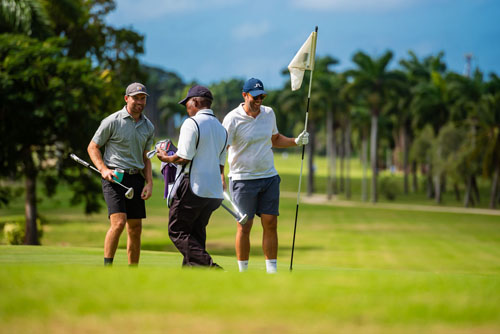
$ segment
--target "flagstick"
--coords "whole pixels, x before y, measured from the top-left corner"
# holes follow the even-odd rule
[[[293,263],[294,249],[296,232],[298,215],[299,205],[300,199],[301,183],[303,168],[304,157],[305,149],[305,144],[302,147],[302,153],[300,173],[299,178],[299,182],[297,198],[295,218],[292,247],[291,254],[290,269],[289,267],[290,273],[293,269]],[[311,92],[312,84],[313,73],[314,69],[310,72],[310,80],[308,92],[308,97],[306,110],[305,125],[305,131],[307,131],[308,116],[309,110]],[[315,31],[318,32],[318,28],[316,25]],[[315,44],[312,49],[315,50],[316,46]],[[313,42],[316,43],[316,40]]]

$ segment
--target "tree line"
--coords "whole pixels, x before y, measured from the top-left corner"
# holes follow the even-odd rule
[[[41,182],[46,196],[55,194],[57,183],[62,180],[73,190],[72,203],[84,203],[85,213],[96,212],[99,208],[99,184],[94,177],[67,159],[69,153],[85,156],[87,143],[103,117],[123,106],[123,88],[132,81],[144,82],[149,90],[148,115],[157,128],[157,136],[175,138],[185,112],[177,103],[194,82],[184,82],[178,74],[139,63],[138,56],[144,52],[142,35],[131,29],[118,29],[105,23],[105,18],[115,7],[114,0],[1,0],[0,5],[0,121],[0,205],[5,205],[17,194],[16,185],[23,179],[26,211],[26,244],[36,244],[37,184]],[[447,70],[443,52],[420,59],[411,51],[392,68],[393,54],[389,50],[377,58],[361,51],[353,54],[353,69],[337,71],[338,60],[330,56],[317,57],[314,73],[309,123],[310,143],[307,147],[309,167],[307,193],[314,193],[314,154],[325,154],[329,161],[328,196],[341,192],[350,197],[349,162],[352,156],[360,156],[364,170],[371,169],[370,195],[366,175],[362,180],[363,199],[378,202],[378,173],[392,163],[404,172],[404,192],[417,191],[417,173],[426,177],[426,194],[440,204],[444,189],[451,186],[457,197],[463,196],[464,206],[473,206],[479,202],[478,177],[490,181],[490,207],[494,208],[499,202],[500,142],[500,80],[494,72],[487,77],[478,69],[464,75]],[[275,108],[280,132],[290,136],[299,133],[303,127],[307,90],[292,92],[287,81],[281,89],[270,90],[265,103]],[[235,78],[209,84],[214,96],[214,111],[220,120],[241,101],[241,89],[246,78]],[[281,74],[288,76],[288,70],[282,69]],[[303,82],[309,82],[307,72]],[[390,152],[390,159],[383,159]]]
[[[482,177],[490,182],[489,208],[495,208],[500,200],[498,179],[500,170],[500,78],[493,72],[487,77],[478,69],[472,70],[468,66],[465,75],[447,70],[443,52],[420,59],[412,50],[391,69],[391,62],[395,62],[392,51],[387,51],[377,58],[360,51],[352,56],[353,68],[343,71],[335,71],[338,60],[330,56],[317,57],[313,77],[309,128],[311,143],[307,146],[309,169],[307,187],[308,194],[314,193],[314,154],[325,154],[329,159],[328,197],[341,191],[350,199],[349,160],[355,155],[361,158],[364,170],[371,169],[370,188],[365,175],[362,181],[362,198],[375,203],[378,199],[378,177],[380,170],[394,166],[404,173],[403,193],[416,192],[418,188],[418,173],[424,177],[427,196],[441,204],[444,190],[450,186],[457,199],[463,201],[465,207],[476,206],[480,200],[477,178]],[[162,73],[149,82],[149,86],[170,88],[160,90],[157,104],[149,110],[159,121],[160,135],[175,137],[174,117],[185,112],[177,103],[192,83],[185,85],[176,74],[149,67],[150,72]],[[282,88],[270,91],[266,103],[276,110],[280,131],[288,135],[298,134],[303,127],[307,87],[292,93],[289,80]],[[241,102],[243,78],[217,82],[209,86],[214,94],[214,111],[220,119]],[[288,76],[287,68],[281,74]],[[306,72],[305,83],[310,81]],[[342,169],[339,174],[337,164]]]

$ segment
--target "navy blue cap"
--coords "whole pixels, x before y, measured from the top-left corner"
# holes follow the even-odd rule
[[[249,78],[245,83],[243,87],[243,92],[250,93],[251,96],[254,97],[264,94],[267,94],[265,90],[264,91],[264,86],[261,80],[254,78]]]
[[[185,105],[190,98],[195,97],[204,97],[213,100],[213,98],[212,94],[209,89],[203,86],[198,85],[194,85],[196,86],[191,87],[188,92],[186,97],[178,103],[184,105]]]

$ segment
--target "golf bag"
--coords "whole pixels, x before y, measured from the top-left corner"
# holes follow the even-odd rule
[[[162,162],[161,164],[160,171],[163,176],[164,182],[164,199],[167,199],[172,191],[173,186],[176,179],[177,171],[178,167],[174,164]],[[168,156],[174,155],[177,149],[173,143],[168,139],[160,141],[154,146],[156,151],[160,150],[166,151]]]

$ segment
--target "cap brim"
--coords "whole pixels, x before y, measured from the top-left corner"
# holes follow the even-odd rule
[[[177,103],[185,106],[190,97],[187,97],[182,100]]]
[[[140,92],[135,92],[127,95],[129,96],[133,96],[141,94],[143,94],[147,96],[148,96],[150,95],[145,92],[138,91]]]
[[[267,94],[267,92],[263,90],[254,90],[247,92],[253,97],[254,97],[265,94],[266,96]]]

